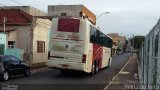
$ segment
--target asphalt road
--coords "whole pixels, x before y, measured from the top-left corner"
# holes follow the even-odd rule
[[[89,76],[88,74],[81,72],[70,72],[65,75],[61,75],[59,70],[53,69],[55,70],[49,70],[42,72],[38,72],[33,74],[29,77],[20,77],[12,78],[9,80],[5,82],[0,82],[2,86],[1,86],[0,90],[8,90],[3,87],[5,87],[18,88],[14,90],[83,90],[103,90],[103,89],[112,79],[120,70],[128,60],[131,55],[132,54],[127,53],[127,54],[118,55],[113,57],[111,66],[109,68],[105,68],[99,71],[96,75],[92,76]]]

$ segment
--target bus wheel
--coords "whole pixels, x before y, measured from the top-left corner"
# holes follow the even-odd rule
[[[95,68],[96,70],[95,65],[95,63],[93,63],[92,66],[90,75],[94,75],[95,73]]]
[[[111,67],[110,66],[110,59],[109,59],[107,68]]]
[[[95,65],[95,73],[98,73],[99,69],[98,64],[99,66],[98,61]]]

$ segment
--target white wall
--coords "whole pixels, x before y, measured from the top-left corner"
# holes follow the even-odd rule
[[[52,6],[48,6],[48,15],[51,16],[61,16],[61,13],[67,13],[67,16],[70,16],[79,17],[79,14],[82,10],[82,5],[63,5],[65,6],[57,5],[50,5]]]
[[[24,49],[24,52],[28,51],[27,50],[26,45],[29,44],[30,40],[30,34],[29,36],[30,32],[29,34],[30,28],[30,26],[7,26],[6,28],[10,30],[14,29],[16,30],[5,33],[7,34],[7,47],[8,45],[8,41],[15,41],[15,47],[17,48]],[[28,42],[25,41],[29,40],[28,41]],[[1,27],[0,29],[2,29]],[[27,38],[28,36],[28,40]]]
[[[33,32],[33,62],[32,63],[34,64],[39,63],[46,62],[48,58],[48,34],[49,30],[51,27],[51,21],[47,19],[36,19],[36,25]],[[45,53],[37,53],[37,41],[45,41]]]

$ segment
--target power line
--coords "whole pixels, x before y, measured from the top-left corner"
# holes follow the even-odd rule
[[[20,5],[24,6],[25,5],[20,3],[15,0],[9,0]],[[4,4],[0,3],[0,5],[5,6]]]
[[[5,5],[1,3],[0,2],[1,7],[0,5],[0,9],[5,9],[2,7],[5,7]]]
[[[4,4],[0,3],[1,6],[6,6]]]
[[[24,6],[24,5],[20,3],[15,0],[9,0],[20,5]]]

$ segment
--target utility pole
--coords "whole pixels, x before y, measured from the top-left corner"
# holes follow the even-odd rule
[[[134,33],[133,35],[133,40],[132,41],[133,45],[132,54],[132,59],[134,55]]]
[[[5,26],[7,18],[5,16],[3,17],[4,21],[3,24],[4,22],[4,34],[6,30],[6,28]]]

